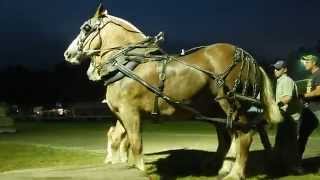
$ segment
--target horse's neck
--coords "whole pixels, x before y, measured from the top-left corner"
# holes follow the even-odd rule
[[[108,28],[110,32],[109,33],[108,39],[114,37],[112,42],[110,39],[108,43],[122,45],[122,46],[131,43],[135,43],[140,41],[146,38],[146,36],[135,26],[129,22],[123,19],[114,16],[108,15],[108,19],[109,17],[113,23],[111,23],[111,26],[112,27]]]
[[[136,29],[129,29],[131,27],[127,25],[120,24],[120,22],[116,22],[116,24],[112,24],[108,25],[109,27],[104,30],[105,31],[101,33],[102,42],[103,42],[101,46],[102,51],[109,51],[112,53],[106,53],[103,58],[107,58],[109,56],[113,54],[112,51],[114,49],[119,49],[124,48],[130,44],[133,44],[141,41],[147,37],[142,33],[140,31],[136,31]]]
[[[146,37],[143,33],[142,31],[141,31],[135,26],[131,23],[121,18],[110,15],[107,16],[114,22],[121,25],[123,27],[131,31],[140,32],[140,34],[142,34],[144,38]]]

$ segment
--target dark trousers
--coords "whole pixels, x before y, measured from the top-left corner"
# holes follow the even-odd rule
[[[302,112],[299,124],[298,145],[298,153],[300,158],[302,158],[305,150],[306,145],[308,141],[308,139],[312,133],[317,127],[319,123],[319,120],[311,110],[307,108],[304,108]]]
[[[298,123],[291,118],[291,116],[284,113],[283,115],[285,119],[284,120],[284,121],[278,124],[278,126],[275,141],[274,149],[275,161],[277,161],[277,165],[279,165],[283,171],[288,171],[288,172],[295,168],[295,167],[300,166],[300,159],[298,155],[299,148],[298,145],[298,138],[297,140],[298,134],[297,129]]]

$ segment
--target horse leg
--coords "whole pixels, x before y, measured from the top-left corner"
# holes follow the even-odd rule
[[[228,152],[224,158],[224,160],[222,166],[219,171],[218,173],[220,177],[222,177],[228,174],[231,170],[231,169],[236,157],[236,139],[235,135],[232,135],[232,139],[230,147]]]
[[[229,179],[245,179],[245,170],[246,164],[248,157],[250,145],[251,145],[252,141],[253,132],[251,131],[245,133],[240,131],[237,132],[238,136],[236,139],[236,158],[235,163],[234,163],[230,173],[224,178],[224,180]]]
[[[120,118],[124,126],[127,131],[127,134],[130,146],[129,147],[129,164],[131,164],[135,166],[139,169],[143,171],[145,170],[142,151],[143,151],[142,139],[141,134],[140,119],[140,115],[137,109],[132,108],[127,105],[126,107],[120,108],[119,115]]]
[[[229,173],[232,167],[233,163],[235,159],[236,153],[236,147],[235,138],[234,134],[229,135],[229,133],[225,133],[228,131],[225,128],[224,129],[225,129],[222,135],[220,134],[221,135],[218,134],[219,145],[218,146],[217,153],[220,153],[217,155],[223,155],[220,157],[224,157],[224,159],[222,165],[222,166],[218,172],[219,176],[223,176]],[[228,116],[229,114],[229,110],[233,109],[232,108],[230,102],[226,99],[223,98],[218,101],[218,102],[221,107]],[[232,113],[230,118],[234,119],[237,113],[238,112],[234,112]],[[220,92],[220,97],[222,97],[224,96],[223,92]],[[222,140],[222,145],[220,145],[220,140]],[[230,141],[230,136],[233,139],[231,140]],[[223,127],[221,127],[222,129],[219,130],[221,130],[223,129]],[[225,137],[222,136],[227,136]],[[231,141],[231,146],[230,144]]]
[[[107,136],[107,155],[105,159],[105,163],[107,164],[110,163],[114,164],[116,163],[123,162],[122,159],[123,159],[121,153],[121,144],[124,138],[126,132],[125,131],[125,130],[120,122],[121,121],[117,121],[116,126],[112,126],[108,131]]]
[[[216,125],[216,129],[218,140],[218,146],[216,150],[217,155],[217,159],[220,163],[217,165],[220,167],[224,158],[225,157],[227,153],[230,148],[231,143],[231,139],[230,135],[225,126],[226,125],[218,124]]]
[[[112,126],[111,126],[108,131],[107,134],[107,144],[106,157],[104,163],[107,164],[112,163],[112,135],[114,131],[114,128],[116,127]]]
[[[123,163],[128,161],[128,154],[129,146],[129,142],[127,134],[125,134],[121,141],[119,149],[120,149],[120,161],[123,162]]]
[[[252,142],[253,130],[250,130],[246,132],[239,130],[233,133],[235,133],[235,150],[236,158],[230,173],[223,179],[244,179],[245,177],[245,168],[249,153],[249,149]],[[244,122],[242,123],[248,122],[247,118],[244,114],[240,112],[239,115],[239,122]]]

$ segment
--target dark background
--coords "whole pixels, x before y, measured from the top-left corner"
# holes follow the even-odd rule
[[[278,58],[286,59],[290,65],[291,73],[295,79],[303,79],[306,74],[299,63],[298,58],[302,53],[319,51],[320,47],[319,36],[320,29],[319,20],[319,10],[320,0],[305,0],[233,1],[229,0],[219,1],[200,0],[183,2],[170,0],[154,1],[147,0],[131,1],[108,0],[102,2],[111,15],[117,16],[127,20],[135,25],[147,35],[154,35],[161,31],[165,32],[166,36],[164,47],[168,52],[178,52],[182,48],[186,49],[197,46],[220,42],[226,42],[234,44],[247,50],[266,68]],[[0,50],[1,54],[0,67],[0,101],[5,101],[12,104],[27,104],[34,105],[46,103],[84,101],[101,101],[104,97],[105,89],[101,83],[93,83],[88,80],[85,73],[88,64],[77,66],[72,66],[64,62],[63,52],[78,33],[80,25],[87,19],[92,16],[99,2],[91,0],[68,0],[42,1],[38,0],[24,1],[1,0],[0,5]]]

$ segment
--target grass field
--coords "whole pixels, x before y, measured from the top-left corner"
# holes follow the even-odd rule
[[[60,167],[74,165],[102,165],[105,155],[106,135],[106,131],[111,124],[103,121],[43,121],[19,121],[17,124],[17,133],[13,134],[0,134],[0,172],[23,169],[37,168]],[[211,124],[200,122],[173,121],[175,122],[167,122],[155,123],[147,122],[143,124],[143,133],[145,160],[148,168],[148,176],[158,179],[215,179],[217,168],[215,161],[215,151],[217,144],[215,129]],[[289,176],[281,177],[281,179],[320,179],[320,176],[312,173],[313,168],[320,167],[320,142],[319,131],[316,131],[311,138],[307,148],[304,164],[310,171],[303,176]],[[265,177],[265,169],[261,164],[265,161],[261,144],[256,135],[255,140],[251,149],[252,151],[248,164],[248,175],[250,179],[260,179]],[[273,140],[273,131],[269,135]]]

